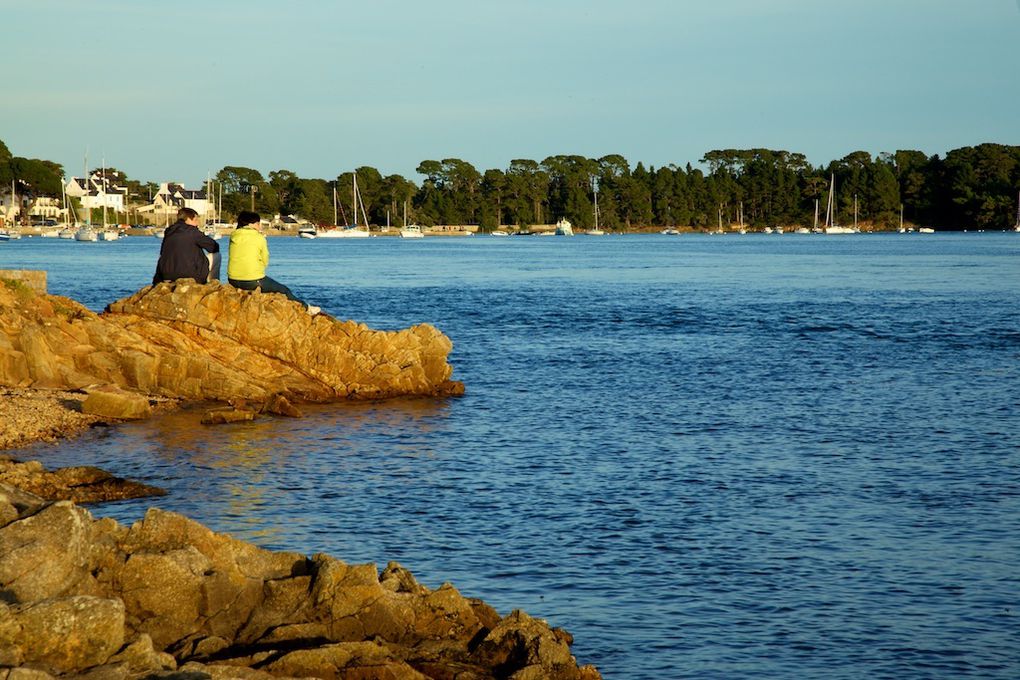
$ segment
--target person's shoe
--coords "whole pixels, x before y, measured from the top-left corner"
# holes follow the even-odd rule
[[[317,306],[312,305],[308,305],[307,310],[308,314],[314,316],[321,312],[321,308]]]

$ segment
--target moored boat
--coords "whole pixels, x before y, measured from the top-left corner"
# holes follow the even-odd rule
[[[399,233],[400,238],[423,238],[424,234],[420,226],[416,224],[412,224],[402,227]]]

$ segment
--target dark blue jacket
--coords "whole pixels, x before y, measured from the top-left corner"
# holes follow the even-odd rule
[[[179,221],[166,229],[153,279],[154,285],[162,281],[170,281],[189,277],[200,283],[206,283],[209,275],[209,263],[205,251],[212,253],[219,252],[219,246],[216,241],[202,233],[198,228]]]

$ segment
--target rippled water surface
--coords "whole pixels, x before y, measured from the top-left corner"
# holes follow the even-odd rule
[[[15,452],[51,465],[92,464],[165,487],[168,497],[96,507],[93,512],[131,522],[155,504],[270,548],[329,553],[350,562],[401,562],[432,588],[446,581],[506,612],[517,607],[574,633],[577,660],[598,665],[607,678],[897,678],[1020,678],[1020,237],[1014,234],[785,236],[381,239],[352,242],[273,239],[271,274],[329,313],[388,329],[429,321],[452,337],[454,376],[468,387],[464,398],[309,407],[306,417],[206,428],[188,411],[142,423],[97,429],[80,440]],[[75,297],[97,310],[149,282],[159,245],[156,238],[87,244],[35,238],[0,244],[0,267],[46,268],[51,292]]]

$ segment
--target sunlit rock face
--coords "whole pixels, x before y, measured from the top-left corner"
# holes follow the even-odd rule
[[[453,345],[445,335],[427,323],[396,331],[376,331],[353,321],[339,321],[326,315],[310,316],[301,305],[276,294],[244,291],[216,283],[200,285],[188,279],[146,287],[129,297],[110,304],[102,314],[95,314],[72,299],[39,293],[20,283],[0,280],[0,383],[6,386],[75,389],[107,384],[149,395],[190,399],[265,401],[278,394],[296,402],[322,402],[344,399],[384,398],[407,395],[441,395],[462,393],[463,385],[450,380],[452,369],[446,359]]]
[[[524,678],[595,680],[600,677],[594,667],[579,667],[570,652],[571,635],[516,610],[503,618],[485,602],[463,596],[449,583],[431,591],[394,561],[380,573],[373,564],[352,565],[329,556],[268,551],[215,532],[180,515],[154,509],[129,528],[109,519],[94,519],[88,511],[68,501],[49,502],[0,482],[0,672],[20,669],[19,677],[81,676],[130,680],[175,670],[193,674],[174,677],[255,678],[290,677],[341,678]]]

